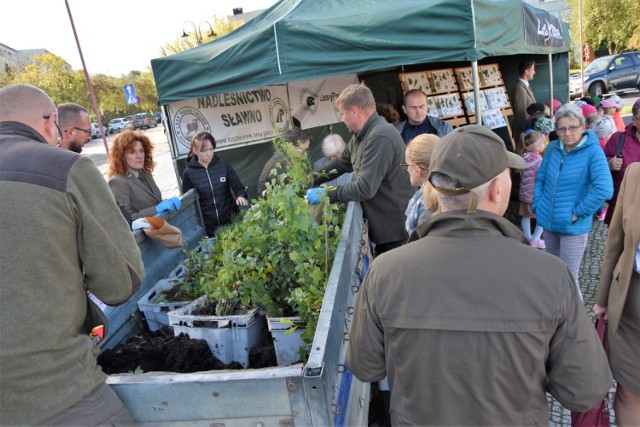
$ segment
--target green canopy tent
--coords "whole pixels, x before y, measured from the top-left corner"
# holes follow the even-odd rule
[[[153,59],[151,63],[161,105],[228,92],[302,80],[391,69],[429,63],[471,62],[475,76],[476,102],[478,106],[477,61],[490,57],[516,55],[548,55],[550,67],[552,54],[566,54],[569,50],[568,31],[564,30],[565,40],[554,44],[527,41],[535,31],[525,17],[542,12],[519,0],[399,0],[392,2],[369,0],[282,0],[238,29],[211,42],[171,56]],[[224,157],[231,161],[241,177],[251,187],[270,152],[269,143],[256,146],[237,148],[224,153]],[[551,70],[549,92],[553,93],[553,74]],[[568,72],[566,64],[563,74]]]

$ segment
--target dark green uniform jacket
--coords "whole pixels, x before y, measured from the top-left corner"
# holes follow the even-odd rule
[[[137,244],[102,175],[90,158],[47,144],[35,130],[21,123],[3,121],[0,125],[0,416],[1,425],[34,425],[77,403],[106,379],[95,358],[92,341],[83,327],[87,311],[87,301],[85,287],[106,304],[117,305],[127,300],[140,286],[144,268]]]
[[[376,113],[373,113],[360,132],[351,139],[341,157],[325,164],[325,171],[337,170],[338,174],[354,171],[354,178],[347,184],[339,186],[327,193],[331,202],[340,202],[357,201],[361,203],[363,215],[369,222],[371,239],[376,245],[404,240],[408,237],[404,228],[406,208],[415,191],[410,182],[408,173],[401,168],[400,163],[404,161],[405,144],[397,130]],[[328,181],[336,177],[332,175],[316,179],[316,185]]]
[[[584,411],[596,405],[613,384],[606,357],[568,269],[560,259],[530,247],[520,230],[503,218],[483,211],[471,215],[458,211],[437,215],[416,229],[419,240],[383,254],[374,261],[360,290],[350,334],[347,361],[349,369],[362,381],[373,382],[388,376],[391,389],[391,413],[393,425],[548,425],[549,411],[545,391],[549,391],[564,406],[573,410]]]

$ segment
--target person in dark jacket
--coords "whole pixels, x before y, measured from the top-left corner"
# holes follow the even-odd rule
[[[214,137],[209,132],[200,132],[193,137],[189,155],[182,180],[182,187],[183,193],[195,188],[197,192],[207,235],[213,236],[217,228],[230,223],[239,211],[238,206],[248,206],[248,196],[243,185],[233,168],[225,161],[215,155],[216,142]]]
[[[408,235],[405,229],[405,210],[415,191],[411,185],[408,174],[400,167],[405,155],[405,145],[399,133],[384,119],[377,114],[374,96],[370,89],[362,84],[353,84],[344,89],[336,101],[336,105],[346,126],[354,136],[350,140],[341,156],[324,165],[324,170],[319,172],[314,182],[314,186],[318,186],[345,173],[354,172],[354,179],[348,183],[325,191],[331,203],[357,201],[361,203],[364,217],[369,221],[371,237],[377,255],[400,246],[406,242]],[[309,203],[314,204],[324,197],[325,188],[318,187],[307,190],[307,199]]]
[[[522,170],[526,165],[522,158],[506,151],[503,141],[489,129],[476,125],[461,127],[439,140],[430,156],[429,181],[433,186],[442,212],[417,227],[413,234],[414,241],[387,253],[373,261],[359,290],[349,333],[346,361],[350,371],[363,382],[376,382],[387,375],[391,391],[390,402],[391,426],[456,425],[546,426],[550,422],[546,390],[565,407],[577,411],[585,411],[600,402],[613,383],[605,353],[578,295],[569,269],[558,259],[531,248],[520,230],[504,218],[511,192],[510,169]]]

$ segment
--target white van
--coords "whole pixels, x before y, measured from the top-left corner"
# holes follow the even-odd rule
[[[91,139],[93,139],[100,138],[101,136],[100,128],[98,123],[91,123]],[[106,133],[106,128],[105,131]]]

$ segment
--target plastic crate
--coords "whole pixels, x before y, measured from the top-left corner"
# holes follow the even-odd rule
[[[267,317],[268,328],[271,334],[274,344],[277,362],[281,366],[285,366],[293,364],[300,361],[299,348],[305,344],[301,337],[305,329],[299,326],[292,330],[295,327],[288,322],[281,321],[286,319],[296,324],[300,321],[300,317],[276,318]]]
[[[175,278],[169,278],[158,281],[138,302],[138,308],[143,313],[150,331],[156,331],[160,329],[164,326],[169,326],[169,321],[168,314],[169,312],[180,308],[189,304],[192,301],[176,301],[156,303],[152,303],[153,299],[163,291],[168,290],[177,284],[179,280]]]
[[[222,316],[209,316],[191,315],[190,313],[205,305],[209,301],[206,295],[195,300],[188,305],[168,313],[169,323],[173,329],[174,335],[178,336],[183,333],[193,339],[204,339],[209,346],[214,356],[224,364],[228,364],[234,361],[238,362],[246,369],[249,365],[249,351],[255,346],[260,344],[265,326],[265,318],[260,312],[259,308],[252,309],[247,313],[242,315]]]

